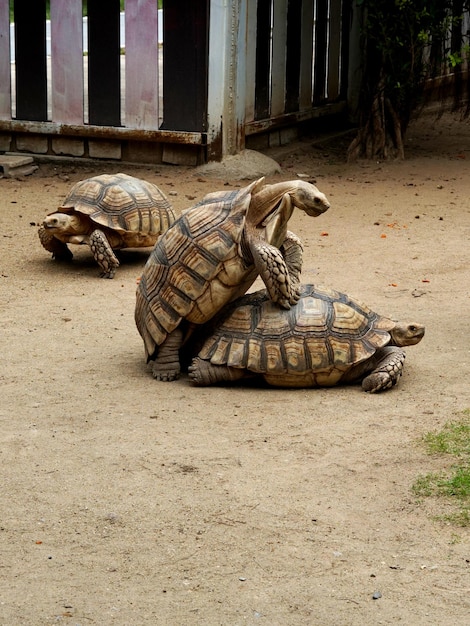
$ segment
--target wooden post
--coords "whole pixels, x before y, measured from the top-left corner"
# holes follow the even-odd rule
[[[221,0],[212,0],[211,5],[209,40],[209,73],[210,81],[208,88],[208,160],[219,160],[228,155],[237,153],[244,148],[245,137],[244,133],[247,78],[247,62],[246,55],[247,39],[247,0],[232,0],[228,2]]]
[[[159,111],[159,72],[158,59],[159,55],[158,42],[158,6],[156,0],[126,0],[125,7],[125,79],[125,123],[126,127],[149,129],[158,129],[159,123],[158,115]]]
[[[11,91],[10,68],[10,35],[9,12],[9,2],[4,2],[0,4],[0,119],[11,119]]]
[[[55,122],[73,124],[84,124],[84,88],[83,65],[83,31],[82,2],[67,0],[51,0],[50,4],[51,18],[51,71],[52,93],[52,118]]]

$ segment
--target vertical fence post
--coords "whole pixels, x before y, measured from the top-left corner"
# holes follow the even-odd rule
[[[228,2],[221,0],[212,0],[211,7],[209,37],[209,74],[208,97],[208,159],[219,160],[224,156],[236,153],[244,148],[244,138],[247,68],[246,50],[247,24],[247,0],[232,0]]]
[[[83,67],[83,31],[82,2],[75,0],[50,0],[51,26],[51,71],[52,93],[52,118],[54,122],[74,124],[84,124],[84,90]]]
[[[156,0],[126,0],[125,9],[125,38],[126,42],[125,61],[125,126],[130,127],[148,129],[158,129],[159,93],[159,70],[158,61],[159,57],[158,42],[158,6]]]
[[[11,119],[11,93],[10,70],[10,37],[9,14],[9,2],[4,2],[0,4],[0,119]]]

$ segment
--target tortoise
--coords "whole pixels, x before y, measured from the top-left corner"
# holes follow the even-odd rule
[[[200,202],[185,211],[159,239],[147,261],[137,289],[135,319],[138,330],[143,339],[148,363],[152,361],[152,372],[155,379],[168,381],[177,379],[180,373],[179,350],[185,335],[214,316],[225,304],[246,292],[259,274],[264,281],[271,299],[286,309],[296,302],[299,296],[298,288],[302,261],[302,246],[299,238],[287,230],[287,223],[296,206],[311,216],[318,216],[330,207],[328,200],[313,184],[300,180],[266,184],[263,177],[240,189],[207,194]]]
[[[161,233],[175,221],[175,215],[169,202],[161,190],[154,184],[122,173],[100,175],[80,181],[72,187],[63,204],[59,209],[47,215],[39,229],[38,234],[43,247],[59,260],[71,260],[73,256],[66,243],[89,245],[96,261],[102,270],[101,277],[113,278],[119,262],[113,250],[134,247],[152,247]]]
[[[405,357],[404,346],[417,344],[424,337],[425,327],[416,323],[400,324],[376,313],[367,306],[345,294],[325,287],[304,285],[298,303],[289,310],[283,310],[273,304],[265,290],[248,294],[229,304],[217,320],[208,323],[205,329],[206,336],[199,351],[193,346],[195,356],[188,370],[190,380],[196,385],[202,386],[249,377],[261,377],[270,385],[280,387],[322,387],[362,381],[362,389],[371,393],[382,391],[396,385],[402,373]]]

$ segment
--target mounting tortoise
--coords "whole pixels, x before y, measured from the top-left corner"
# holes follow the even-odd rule
[[[245,293],[259,275],[263,279],[271,299],[286,310],[298,300],[303,248],[298,237],[287,230],[287,224],[296,206],[311,216],[318,216],[330,207],[328,200],[313,184],[299,180],[267,185],[262,178],[239,190],[210,193],[192,208],[186,210],[162,236],[155,246],[145,266],[137,291],[135,319],[138,330],[143,339],[148,363],[152,361],[152,372],[155,379],[166,381],[175,380],[180,374],[179,350],[185,337],[197,325],[204,324],[229,302]]]
[[[298,303],[289,310],[283,310],[273,304],[264,290],[248,294],[228,305],[221,314],[204,328],[205,340],[186,348],[196,355],[188,369],[191,382],[200,386],[260,376],[270,385],[280,387],[322,387],[362,381],[362,389],[372,393],[384,390],[396,385],[402,373],[405,357],[404,346],[417,344],[423,338],[425,330],[421,324],[399,324],[374,312],[368,307],[345,294],[326,288],[305,284]]]
[[[173,209],[162,191],[155,184],[121,173],[111,175],[101,175],[83,180],[74,185],[66,198],[63,206],[46,216],[38,233],[42,246],[58,260],[71,260],[73,255],[66,244],[84,244],[89,245],[96,261],[102,270],[101,277],[113,278],[119,262],[113,250],[125,248],[150,247],[154,245],[161,233],[167,229],[175,220]]]

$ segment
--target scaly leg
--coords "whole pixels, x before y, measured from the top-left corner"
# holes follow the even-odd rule
[[[198,357],[195,357],[188,369],[189,377],[192,383],[197,386],[206,386],[222,382],[232,382],[240,379],[244,377],[246,373],[245,369],[240,369],[229,367],[225,365],[215,365]]]
[[[367,392],[373,393],[388,389],[397,384],[402,374],[406,354],[401,348],[394,346],[387,346],[377,351],[374,358],[375,362],[375,366],[372,372],[362,380],[362,389]]]
[[[283,255],[291,281],[293,296],[295,292],[297,298],[297,302],[300,297],[301,288],[300,285],[300,279],[302,267],[303,255],[303,246],[299,237],[290,231],[287,231],[286,237],[280,249]]]
[[[169,334],[167,338],[159,347],[157,355],[155,359],[152,363],[152,371],[153,377],[157,380],[167,382],[173,381],[179,378],[181,368],[179,358],[179,351],[181,347],[183,335],[181,330],[178,328]]]
[[[100,275],[102,277],[111,279],[114,277],[117,267],[119,267],[119,262],[112,249],[105,235],[101,230],[97,229],[90,236],[89,242],[94,258],[103,271]]]
[[[290,309],[291,305],[295,304],[298,299],[297,289],[293,287],[286,263],[279,249],[261,240],[252,243],[251,251],[256,268],[261,278],[265,284],[271,299],[285,309]]]
[[[38,230],[38,235],[42,245],[47,251],[52,253],[53,258],[60,261],[69,261],[73,258],[73,254],[69,249],[66,244],[56,238],[42,225]]]

